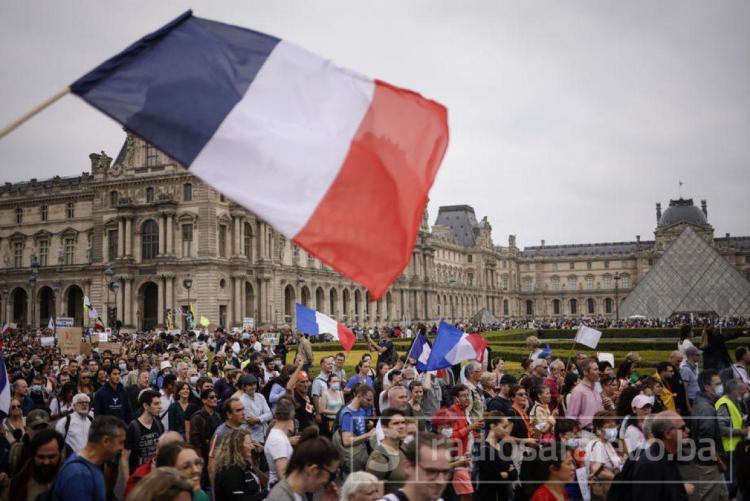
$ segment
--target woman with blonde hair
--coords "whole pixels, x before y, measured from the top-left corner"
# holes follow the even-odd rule
[[[193,488],[189,480],[175,468],[167,467],[154,468],[151,473],[138,483],[128,496],[127,501],[191,501],[193,493]]]
[[[259,478],[253,471],[254,467],[252,455],[254,447],[250,432],[242,429],[235,429],[224,436],[214,461],[214,499],[219,500],[240,498],[246,501],[261,501],[266,495]]]
[[[340,494],[339,501],[375,501],[383,497],[383,488],[382,484],[373,474],[362,471],[357,471],[350,474],[340,489]]]

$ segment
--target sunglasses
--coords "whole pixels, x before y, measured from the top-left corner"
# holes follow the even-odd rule
[[[11,404],[10,409],[21,409],[21,406],[19,405],[12,405]]]

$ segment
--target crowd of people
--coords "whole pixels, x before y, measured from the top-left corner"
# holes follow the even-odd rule
[[[5,384],[11,389],[10,405],[0,423],[0,500],[268,500],[419,501],[614,499],[695,500],[750,499],[748,420],[750,350],[739,345],[731,358],[726,345],[728,337],[709,324],[700,329],[684,324],[674,350],[654,367],[641,367],[638,353],[629,353],[616,366],[579,351],[568,360],[554,359],[535,336],[527,338],[528,356],[520,373],[507,372],[501,352],[435,371],[417,371],[417,361],[397,352],[393,337],[407,334],[386,329],[363,333],[368,350],[354,361],[347,352],[318,358],[308,336],[286,331],[277,345],[262,344],[256,332],[115,333],[111,339],[121,351],[99,350],[94,343],[90,353],[63,356],[55,346],[43,346],[31,332],[14,332],[3,337],[6,370]],[[424,325],[411,332],[431,332]]]

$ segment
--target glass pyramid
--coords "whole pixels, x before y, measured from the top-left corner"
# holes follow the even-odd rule
[[[620,306],[620,316],[624,318],[634,315],[642,315],[649,318],[667,318],[676,313],[713,313],[722,317],[729,316],[750,316],[750,282],[731,264],[708,243],[688,226],[672,244]]]

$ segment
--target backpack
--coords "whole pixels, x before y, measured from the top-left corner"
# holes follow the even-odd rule
[[[611,482],[607,497],[607,501],[632,501],[632,493],[631,486],[634,479],[634,471],[643,449],[639,449],[627,458],[622,468],[615,476]]]
[[[64,442],[67,438],[71,421],[71,414],[66,415],[66,419],[64,427]],[[86,417],[88,418],[89,422],[93,422],[93,417],[87,413]]]
[[[359,444],[351,447],[344,446],[341,433],[340,424],[342,418],[346,411],[351,415],[351,410],[346,406],[342,406],[337,413],[335,421],[332,427],[332,441],[341,458],[340,464],[340,468],[347,473],[363,470],[366,465],[369,455],[366,441]]]

